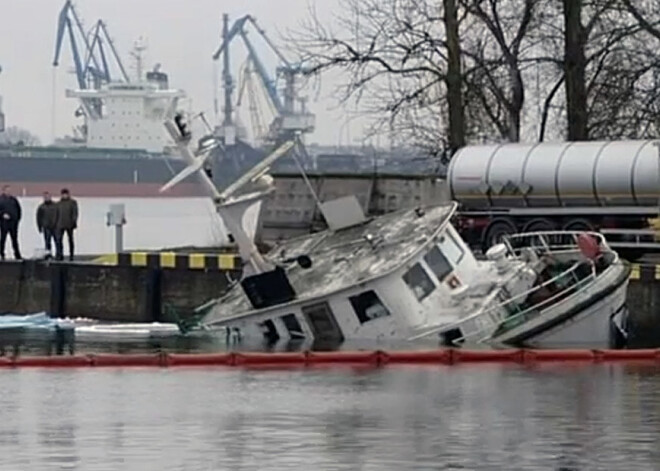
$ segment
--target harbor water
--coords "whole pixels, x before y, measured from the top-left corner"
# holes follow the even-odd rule
[[[367,370],[346,369],[273,371],[202,369],[7,370],[0,372],[0,410],[0,468],[18,470],[78,469],[87,471],[106,470],[397,470],[653,470],[659,467],[660,371],[656,366],[655,365],[515,366],[477,365],[391,368]]]
[[[127,223],[124,228],[124,247],[128,250],[155,250],[183,246],[194,246],[199,247],[219,245],[227,242],[223,223],[217,215],[210,199],[205,198],[78,198],[80,213],[79,227],[76,233],[76,252],[81,255],[112,253],[115,247],[114,229],[106,225],[106,215],[111,204],[124,204]],[[29,257],[44,246],[36,225],[36,210],[41,201],[39,198],[18,198],[22,205],[23,215],[19,231],[19,239],[24,256]]]

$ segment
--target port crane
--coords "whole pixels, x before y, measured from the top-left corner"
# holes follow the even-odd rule
[[[79,89],[83,90],[92,89],[99,89],[105,84],[112,82],[130,82],[129,78],[106,27],[105,23],[100,18],[89,31],[85,31],[82,20],[76,11],[71,0],[67,0],[59,13],[53,66],[58,68],[65,38],[68,37],[74,66],[74,71]],[[87,109],[91,112],[100,115],[102,104],[98,99],[91,99]],[[80,109],[75,113],[79,115]]]
[[[223,120],[218,134],[225,138],[225,145],[231,145],[235,137],[235,125],[233,115],[233,94],[235,86],[230,64],[230,46],[236,40],[241,40],[247,50],[249,63],[266,93],[269,104],[275,115],[273,122],[269,126],[268,138],[278,144],[314,130],[315,116],[306,110],[304,100],[297,96],[297,77],[305,72],[300,64],[290,62],[275,45],[253,16],[245,15],[234,22],[230,28],[228,15],[224,13],[222,41],[213,56],[214,60],[224,59],[222,75],[224,94]],[[250,25],[265,42],[280,62],[273,77],[270,73],[260,58],[254,45],[248,34],[248,29]],[[277,84],[280,77],[284,82],[282,94],[278,89]]]
[[[76,78],[80,89],[100,88],[101,84],[115,80],[129,82],[129,79],[105,24],[100,18],[90,31],[86,32],[82,22],[73,5],[72,0],[67,0],[59,14],[53,67],[58,67],[65,35],[68,35],[75,69]],[[119,72],[119,76],[113,76],[111,64],[108,60],[108,52]]]

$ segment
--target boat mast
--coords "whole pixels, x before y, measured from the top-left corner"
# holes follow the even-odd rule
[[[172,120],[167,120],[164,124],[168,132],[176,144],[183,158],[189,165],[161,188],[161,192],[166,191],[192,174],[197,174],[199,180],[209,197],[213,199],[216,209],[236,243],[241,257],[251,275],[271,271],[276,267],[263,257],[250,237],[243,228],[242,221],[247,209],[262,200],[273,189],[265,174],[274,161],[293,147],[294,143],[290,141],[281,146],[269,156],[244,175],[226,190],[220,193],[209,176],[204,170],[204,164],[211,151],[220,145],[216,138],[208,138],[200,141],[200,145],[196,152],[192,151],[190,144],[192,136],[181,114],[177,114]],[[247,183],[266,183],[268,187],[245,195],[234,196],[237,190]]]

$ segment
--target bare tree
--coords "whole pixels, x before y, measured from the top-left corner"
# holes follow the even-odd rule
[[[386,129],[435,154],[444,150],[443,141],[452,150],[465,144],[465,128],[460,73],[461,62],[458,31],[461,19],[456,0],[342,0],[340,9],[342,13],[333,29],[325,18],[321,19],[313,12],[300,33],[293,34],[292,40],[296,43],[310,74],[316,74],[332,69],[341,70],[347,80],[339,87],[339,97],[344,102],[354,100],[360,104],[363,110],[374,117],[374,133]]]
[[[587,62],[586,55],[586,45],[592,24],[585,26],[582,21],[583,11],[583,0],[562,0],[564,21],[564,76],[566,95],[568,125],[567,130],[567,137],[570,141],[587,139],[587,106],[586,73]],[[592,21],[597,17],[593,16]]]
[[[623,0],[563,0],[559,6],[551,0],[547,0],[541,11],[546,15],[539,33],[544,52],[539,57],[552,80],[546,84],[545,99],[541,121],[540,139],[543,140],[549,113],[555,111],[555,122],[564,121],[567,140],[610,139],[651,137],[655,131],[655,114],[653,107],[658,95],[654,71],[658,56],[640,37],[641,29],[622,8]],[[563,87],[565,100],[560,104],[560,91]]]
[[[463,88],[460,39],[459,28],[458,7],[457,0],[443,0],[447,56],[447,68],[446,81],[447,97],[449,120],[449,148],[452,153],[465,145],[465,115],[463,95]]]
[[[660,42],[660,15],[658,15],[658,6],[655,0],[645,2],[637,0],[634,4],[632,0],[621,0],[627,12],[631,14],[645,32]]]
[[[373,117],[373,133],[386,130],[401,140],[436,154],[447,148],[453,151],[469,142],[502,140],[517,141],[535,135],[542,141],[549,135],[577,140],[651,137],[657,135],[660,127],[660,11],[652,0],[342,0],[339,17],[333,22],[312,14],[301,32],[292,36],[311,76],[331,70],[342,71],[344,79],[337,92],[341,102],[358,102],[361,110]]]
[[[522,116],[525,99],[525,87],[523,81],[523,57],[532,44],[528,42],[528,35],[535,22],[536,9],[542,0],[509,1],[505,0],[460,0],[467,12],[472,16],[474,28],[470,28],[471,34],[465,36],[463,51],[471,64],[465,72],[465,79],[470,92],[492,123],[503,139],[515,142],[520,141]]]
[[[9,126],[4,132],[0,132],[0,144],[9,145],[32,146],[40,145],[40,141],[38,137],[27,130],[14,126]]]
[[[623,10],[631,16],[634,23],[640,30],[635,36],[636,41],[632,49],[637,53],[638,62],[642,63],[634,75],[634,90],[636,99],[634,103],[639,121],[637,128],[639,136],[657,138],[660,134],[660,11],[655,0],[622,0]]]

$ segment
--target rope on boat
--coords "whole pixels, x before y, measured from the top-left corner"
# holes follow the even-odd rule
[[[543,363],[568,364],[632,363],[660,364],[660,349],[614,350],[569,349],[557,350],[536,350],[524,349],[490,350],[439,349],[418,351],[350,351],[316,352],[311,351],[268,353],[238,352],[184,354],[166,353],[144,354],[100,354],[60,356],[28,356],[0,357],[0,368],[39,367],[211,367],[215,366],[257,368],[312,368],[321,366],[376,367],[403,365],[419,365],[510,364],[531,365]]]

